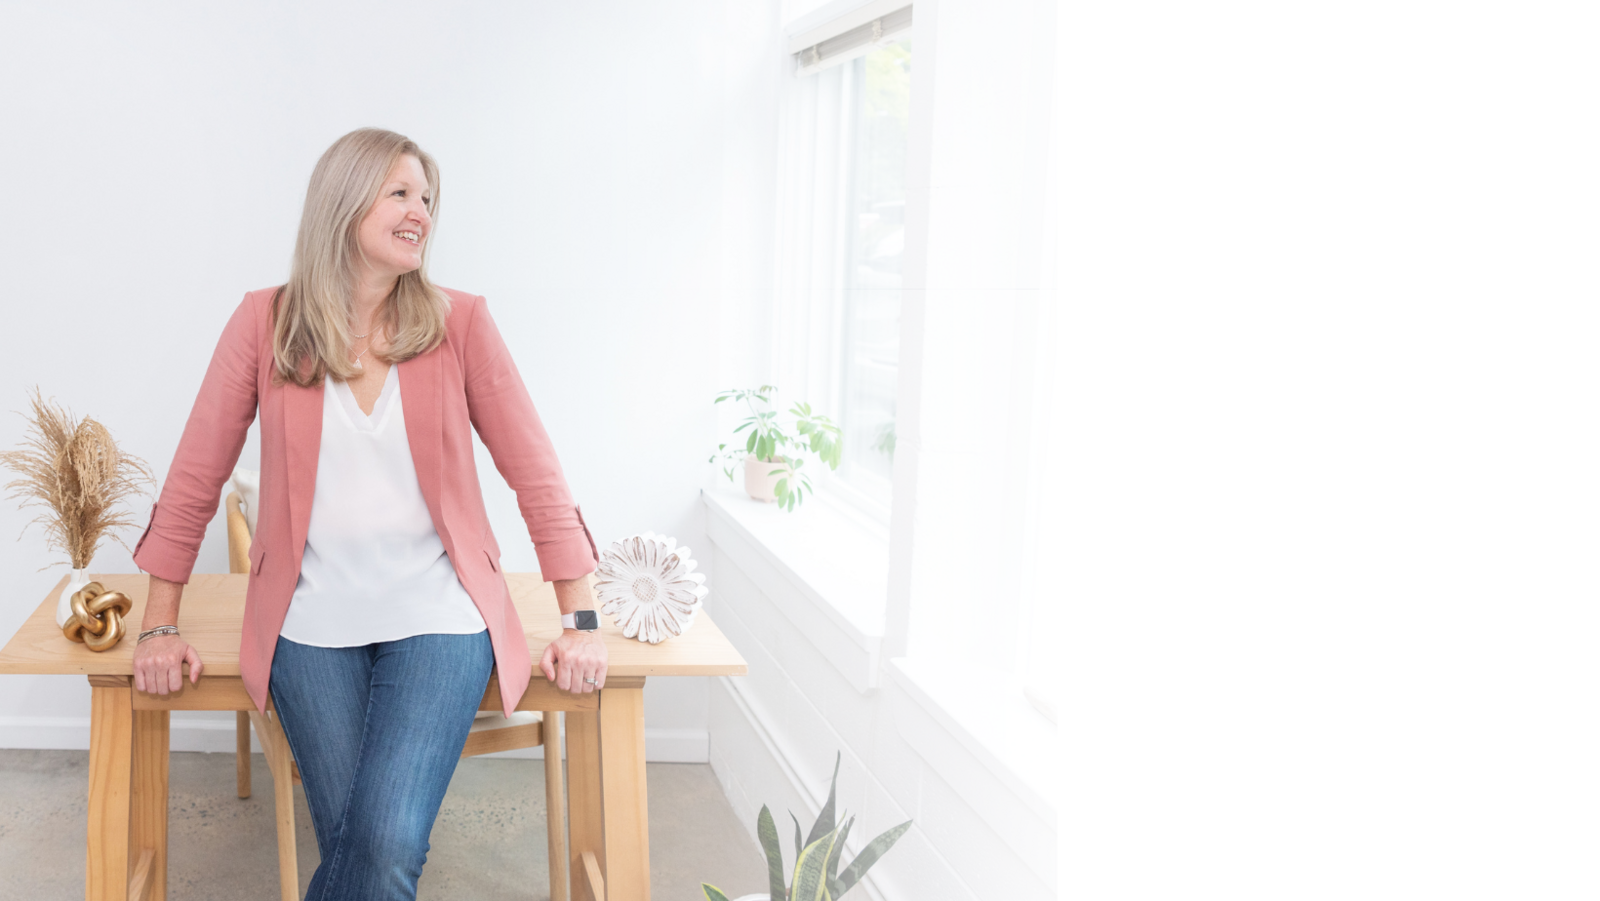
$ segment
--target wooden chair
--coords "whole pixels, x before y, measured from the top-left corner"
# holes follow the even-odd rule
[[[497,711],[479,711],[463,748],[462,758],[500,751],[544,745],[549,844],[550,894],[552,901],[569,901],[568,856],[566,848],[566,808],[561,756],[561,721],[558,713],[519,711],[508,717]],[[295,814],[293,786],[302,780],[269,696],[266,716],[253,710],[237,712],[237,789],[240,799],[251,797],[250,731],[253,724],[274,781],[278,841],[281,897],[285,901],[298,901],[298,870],[295,840]],[[228,524],[230,572],[248,573],[251,535],[238,492],[231,492],[224,501]]]

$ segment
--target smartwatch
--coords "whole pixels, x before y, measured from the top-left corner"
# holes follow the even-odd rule
[[[592,632],[598,630],[598,618],[595,610],[590,609],[562,615],[561,622],[564,629],[575,629],[581,631]]]

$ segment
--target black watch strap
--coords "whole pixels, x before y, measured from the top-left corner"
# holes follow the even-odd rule
[[[581,631],[598,631],[599,623],[597,612],[591,609],[589,610],[578,610],[573,613],[562,615],[562,627],[568,629],[575,629]]]

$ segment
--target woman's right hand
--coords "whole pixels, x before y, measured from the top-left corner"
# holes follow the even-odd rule
[[[184,661],[189,662],[191,683],[196,684],[203,669],[203,665],[196,650],[179,635],[154,635],[136,646],[134,656],[134,687],[141,692],[164,695],[181,689],[183,676],[181,666]]]

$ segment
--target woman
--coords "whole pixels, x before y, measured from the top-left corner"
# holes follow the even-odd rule
[[[506,714],[512,712],[532,673],[524,633],[501,573],[473,462],[473,427],[512,488],[568,628],[545,649],[539,668],[561,691],[590,692],[605,685],[606,652],[593,628],[587,575],[595,569],[594,546],[514,363],[481,298],[431,285],[424,262],[438,202],[438,168],[411,140],[391,132],[364,128],[340,138],[320,159],[310,180],[288,284],[248,294],[230,319],[217,347],[134,561],[150,575],[149,597],[134,660],[136,689],[163,695],[181,688],[183,661],[197,684],[204,664],[175,628],[182,590],[252,421],[261,417],[261,488],[241,646],[241,677],[259,711],[271,695],[301,773],[322,857],[307,899],[414,898],[434,820],[494,665]]]

